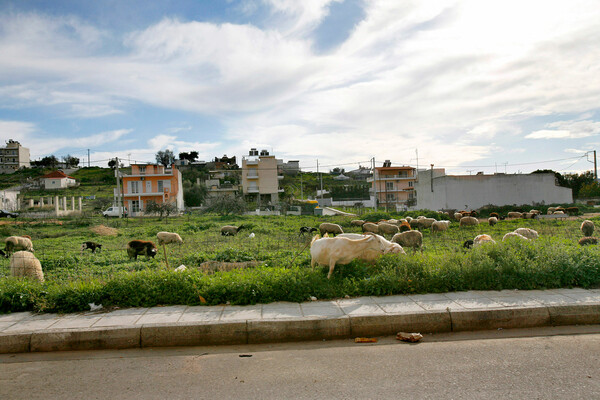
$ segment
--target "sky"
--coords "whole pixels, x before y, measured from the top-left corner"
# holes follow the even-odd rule
[[[157,150],[171,149],[174,153],[198,151],[200,161],[224,155],[243,157],[250,148],[265,149],[285,161],[298,159],[303,170],[342,168],[349,170],[390,159],[392,165],[444,168],[450,173],[524,173],[549,168],[562,173],[593,170],[591,150],[600,150],[600,11],[597,1],[379,0],[94,0],[0,0],[0,143],[14,138],[30,149],[32,160],[49,155],[79,157],[92,165],[107,166],[108,159],[117,156],[127,163],[154,161]]]

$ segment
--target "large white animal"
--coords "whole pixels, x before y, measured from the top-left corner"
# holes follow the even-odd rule
[[[321,265],[329,266],[329,271],[327,278],[331,277],[336,264],[344,265],[349,263],[353,260],[362,257],[372,251],[381,251],[382,246],[380,240],[374,235],[368,235],[361,239],[355,240],[346,237],[322,238],[315,236],[311,243],[311,268],[318,264]],[[396,247],[391,247],[387,252],[384,250],[383,254],[387,254],[395,251],[399,252]]]
[[[403,249],[401,245],[389,241],[380,235],[368,233],[368,234],[345,233],[337,236],[338,237],[345,237],[353,240],[357,240],[362,239],[370,235],[376,237],[379,242],[379,247],[373,246],[369,248],[362,254],[358,258],[369,262],[373,261],[380,256],[384,254],[406,254]]]
[[[479,220],[477,218],[470,216],[465,216],[461,218],[459,222],[459,227],[468,226],[474,226],[479,224]]]
[[[509,240],[513,238],[517,238],[523,240],[529,240],[528,238],[516,232],[507,232],[503,237],[502,241],[504,241]]]
[[[450,224],[450,221],[446,220],[442,220],[444,221],[434,221],[431,226],[431,231],[432,233],[445,231],[449,228]]]
[[[513,231],[529,239],[533,240],[538,238],[538,232],[530,228],[518,228]]]
[[[12,252],[20,250],[26,250],[24,251],[34,252],[32,241],[28,238],[20,236],[11,236],[5,239],[5,243],[6,243],[4,251],[8,258]]]
[[[183,241],[179,234],[170,232],[166,232],[162,231],[164,232],[159,232],[157,233],[158,245],[162,245],[174,243],[178,244],[182,244],[184,242]]]
[[[44,282],[44,276],[40,261],[31,252],[25,251],[17,251],[10,257],[10,270],[11,276],[18,277],[27,277],[35,279],[41,282]]]

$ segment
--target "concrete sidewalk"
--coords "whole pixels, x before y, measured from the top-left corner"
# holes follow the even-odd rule
[[[400,331],[427,333],[507,328],[517,328],[600,323],[600,289],[588,290],[576,288],[566,289],[519,291],[515,290],[454,292],[438,294],[369,297],[300,303],[277,303],[248,306],[177,306],[121,309],[109,312],[92,312],[62,315],[52,314],[34,314],[27,312],[0,315],[0,353],[71,350],[112,349],[142,347],[187,346],[315,340],[392,335]]]

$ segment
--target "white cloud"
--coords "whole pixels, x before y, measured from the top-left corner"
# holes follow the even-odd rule
[[[577,120],[575,121],[561,121],[550,123],[545,126],[548,128],[553,128],[555,129],[542,130],[536,131],[524,137],[527,139],[551,139],[556,138],[575,139],[588,137],[600,134],[600,122],[596,122],[592,120]]]

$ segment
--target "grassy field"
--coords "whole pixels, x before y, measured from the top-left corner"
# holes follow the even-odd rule
[[[331,280],[326,280],[326,268],[310,269],[309,237],[298,237],[299,226],[315,226],[324,221],[340,223],[346,232],[359,232],[360,228],[350,226],[350,218],[321,218],[305,216],[269,217],[234,216],[226,217],[190,215],[159,221],[155,218],[125,219],[80,218],[39,221],[12,221],[0,226],[0,236],[27,235],[32,237],[36,255],[41,261],[46,279],[44,284],[16,280],[9,277],[9,261],[0,259],[0,310],[78,311],[87,309],[90,302],[122,306],[148,306],[162,304],[246,304],[275,301],[304,301],[312,295],[320,299],[350,296],[452,291],[460,290],[523,289],[576,286],[589,287],[600,285],[600,247],[578,247],[580,218],[565,220],[525,220],[502,221],[493,228],[484,223],[476,227],[460,228],[454,222],[448,232],[436,235],[424,230],[424,251],[383,257],[373,266],[356,260],[347,266],[337,266]],[[164,230],[180,233],[185,244],[166,247],[171,271],[166,268],[162,247],[155,259],[128,260],[125,249],[126,243],[131,239],[155,240],[156,233]],[[503,235],[519,227],[529,227],[538,231],[541,237],[534,242],[500,242]],[[208,261],[230,262],[259,261],[259,265],[241,269],[213,272],[214,265],[202,264]],[[481,233],[490,234],[499,243],[467,251],[461,244]],[[101,254],[80,253],[81,243],[89,239],[104,245]],[[220,227],[228,224],[246,226],[236,237],[220,236]],[[175,273],[171,269],[183,264],[189,269],[183,273]],[[593,218],[597,225],[600,218]]]

